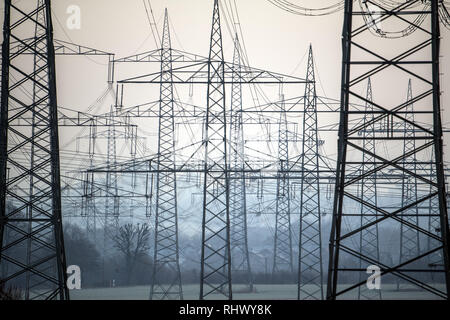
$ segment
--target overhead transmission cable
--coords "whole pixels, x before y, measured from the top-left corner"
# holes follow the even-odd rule
[[[150,0],[142,0],[143,2],[146,13],[147,19],[149,23],[152,32],[153,38],[155,42],[156,48],[159,48],[161,44],[159,40],[157,39],[161,39],[159,36],[158,30],[151,5]]]
[[[340,11],[344,8],[345,1],[340,1],[332,5],[320,8],[308,8],[303,6],[297,5],[289,1],[285,0],[267,0],[267,1],[283,10],[293,14],[305,16],[323,16],[332,14],[336,13]]]
[[[376,36],[386,38],[394,39],[408,36],[415,32],[419,28],[426,18],[426,13],[420,14],[404,29],[396,31],[392,31],[382,30],[379,26],[381,21],[385,19],[390,11],[403,5],[410,9],[414,9],[423,6],[422,11],[426,12],[430,5],[430,2],[414,1],[408,3],[404,1],[384,0],[374,0],[370,2],[362,0],[358,0],[361,10],[366,13],[362,15],[366,25],[370,28],[370,32]],[[344,7],[345,1],[340,1],[329,6],[318,8],[310,8],[285,0],[267,0],[268,2],[289,13],[304,16],[321,16],[330,15],[342,11]],[[450,15],[446,6],[450,5],[450,1],[440,1],[439,14],[443,25],[450,30]],[[376,7],[379,7],[380,11],[375,12]]]
[[[381,24],[383,20],[389,18],[388,11],[390,9],[384,8],[380,5],[373,6],[375,5],[371,4],[370,8],[366,1],[362,0],[358,0],[361,10],[366,14],[362,14],[365,23],[371,33],[376,36],[384,38],[395,39],[405,37],[410,35],[416,31],[421,25],[424,21],[427,15],[426,12],[430,5],[429,3],[423,3],[423,8],[420,10],[424,12],[417,15],[414,21],[409,22],[407,27],[401,30],[395,31],[387,31],[381,28]],[[400,7],[404,9],[408,8],[411,9],[417,7],[417,4],[412,3],[410,4],[404,2],[396,8]]]
[[[224,0],[224,4],[220,3],[225,13],[225,22],[228,30],[232,38],[239,34],[240,39],[239,43],[242,62],[242,68],[249,70],[250,63],[249,61],[247,49],[245,45],[244,37],[239,16],[236,1],[231,2],[231,0],[228,1]],[[256,108],[260,105],[259,96],[261,96],[267,104],[270,100],[261,89],[257,84],[249,86],[251,96]],[[262,125],[266,131],[269,136],[269,127],[265,125],[264,121],[261,121]],[[271,150],[270,144],[268,143],[269,150]],[[230,28],[230,24],[228,20],[230,20],[232,28]]]

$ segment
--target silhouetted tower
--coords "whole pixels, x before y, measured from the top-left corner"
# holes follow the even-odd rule
[[[360,223],[361,227],[374,223],[377,219],[377,212],[374,208],[378,206],[377,189],[377,175],[376,171],[372,174],[371,172],[376,169],[376,160],[373,154],[376,153],[375,126],[373,122],[374,116],[373,112],[374,108],[372,104],[373,98],[371,80],[369,77],[367,87],[364,119],[363,117],[364,129],[360,132],[363,138],[362,143],[363,150],[368,150],[363,152],[362,157],[363,157],[360,171],[362,178],[359,185],[360,198],[368,205],[360,205],[361,214],[360,219]],[[377,261],[380,259],[379,249],[378,226],[376,223],[372,226],[364,228],[360,233],[359,246],[359,250],[361,254]],[[381,290],[369,290],[365,285],[358,287],[358,299],[365,300],[381,299]],[[360,260],[360,268],[367,268],[370,264]],[[360,281],[366,280],[368,276],[360,274]]]
[[[303,138],[302,147],[302,162],[300,212],[299,256],[298,299],[323,299],[323,284],[321,226],[321,218],[319,174],[319,142],[317,128],[317,97],[316,93],[314,63],[312,46],[310,44],[306,79],[307,81],[305,89],[304,104]]]
[[[335,195],[329,247],[329,258],[327,298],[333,299],[367,284],[367,269],[359,266],[374,265],[380,268],[380,276],[391,275],[435,297],[448,299],[450,287],[449,245],[449,231],[443,163],[443,139],[441,118],[439,68],[439,46],[440,42],[438,0],[422,2],[418,8],[417,1],[406,1],[398,4],[393,8],[386,8],[386,4],[377,3],[376,16],[367,2],[356,3],[351,0],[346,0],[344,9],[342,83],[340,120]],[[402,263],[386,262],[387,259],[371,257],[360,252],[356,244],[361,232],[373,228],[375,224],[384,225],[403,231]],[[377,174],[377,184],[389,184],[390,190],[388,208],[380,198],[376,206],[365,199],[358,191],[357,185],[369,175]],[[425,207],[433,197],[438,200],[440,228],[438,232],[432,233],[417,222],[416,207]],[[373,80],[378,78],[388,82],[380,99],[368,100],[359,94],[362,86],[369,77]],[[356,218],[348,209],[347,205],[361,205],[377,212],[376,220],[363,226],[350,223]],[[400,79],[412,78],[420,83],[420,93],[397,105],[395,97],[402,93],[399,87]],[[375,131],[373,138],[385,147],[371,150],[361,147],[359,132],[369,131],[372,126],[385,129]],[[437,275],[445,277],[445,289],[425,283],[423,274],[432,271]],[[367,164],[360,160],[364,154],[376,159],[374,170],[363,175],[356,170]],[[406,27],[402,32],[390,32],[382,28],[400,16]],[[415,170],[418,164],[427,162],[430,151],[434,152],[432,162],[434,176],[430,180],[430,172],[426,170]],[[442,253],[443,264],[436,268],[429,266],[428,257],[436,252]],[[430,237],[434,244],[425,250],[419,251],[416,231],[426,242]],[[407,191],[408,185],[414,186],[419,179],[425,192],[418,197],[413,190]],[[398,186],[390,181],[389,176],[403,177],[405,183]],[[396,45],[396,38],[409,36],[412,32],[405,46]],[[354,280],[343,285],[338,279],[342,275]],[[361,111],[359,107],[363,103],[370,103],[374,108]],[[362,115],[374,119],[364,123],[356,122]],[[420,111],[414,110],[410,106],[419,101],[423,107]],[[363,274],[365,278],[361,281],[355,276]],[[420,15],[421,25],[417,28],[417,20]],[[420,115],[420,122],[411,116]],[[406,135],[399,127],[408,129]],[[395,69],[396,79],[391,78]],[[420,57],[415,54],[420,49]],[[405,149],[398,147],[405,144]]]
[[[273,277],[278,272],[293,272],[292,249],[292,236],[291,231],[290,208],[289,166],[288,137],[287,116],[285,106],[284,97],[282,97],[280,115],[278,147],[278,167],[277,180],[276,205],[274,249],[273,272]]]
[[[108,120],[110,121],[107,131],[107,140],[106,169],[105,194],[105,235],[112,238],[117,230],[119,222],[118,222],[120,210],[120,200],[118,190],[118,174],[114,170],[114,166],[117,165],[117,152],[116,129],[114,121],[114,112],[111,106],[111,112]]]
[[[244,165],[245,158],[243,125],[242,112],[242,85],[240,81],[241,65],[240,44],[236,34],[233,62],[233,79],[231,95],[231,114],[230,147],[229,151],[230,157],[230,206],[232,270],[233,274],[243,275],[245,283],[251,292],[253,289],[253,282],[249,257],[247,230],[246,186],[245,184]]]
[[[95,176],[93,172],[85,172],[85,178],[83,182],[82,211],[81,215],[85,218],[86,226],[86,232],[91,235],[95,243],[97,243],[96,230],[96,212],[94,192],[94,178]],[[97,126],[94,120],[90,122],[89,129],[89,137],[88,147],[89,169],[93,170],[94,166],[94,160],[96,144]]]
[[[205,160],[204,166],[203,199],[202,239],[201,260],[200,297],[201,300],[214,293],[224,294],[228,299],[232,299],[231,266],[230,237],[229,202],[229,185],[227,169],[226,117],[225,92],[225,76],[219,6],[219,1],[215,0],[214,3],[210,49],[208,61],[208,77],[206,121],[204,130]]]
[[[96,230],[99,221],[104,228],[104,243],[110,243],[109,241],[116,233],[119,223],[119,216],[124,213],[127,203],[123,204],[119,189],[120,180],[123,181],[123,176],[117,172],[117,143],[120,139],[125,143],[130,143],[131,147],[132,164],[137,139],[136,126],[126,122],[121,122],[114,111],[115,107],[112,106],[107,114],[101,117],[94,117],[88,120],[83,120],[82,125],[89,125],[89,134],[81,137],[77,137],[77,139],[88,139],[88,156],[89,164],[82,185],[82,207],[81,213],[86,222],[86,231],[96,239]],[[98,178],[99,174],[95,174],[95,159],[105,158],[105,164],[101,171],[103,179]],[[97,156],[96,150],[100,140],[106,141],[106,153]],[[105,130],[99,130],[100,127],[105,127]],[[132,166],[132,169],[137,170],[136,166]],[[130,211],[134,210],[131,203]],[[133,196],[132,193],[126,197]]]
[[[406,207],[415,203],[418,199],[418,190],[417,186],[418,180],[416,176],[418,170],[416,150],[416,131],[414,123],[415,121],[411,78],[408,83],[406,112],[405,117],[406,121],[403,127],[404,137],[403,150],[404,154],[411,154],[404,158],[402,164],[404,170],[409,170],[412,174],[404,175],[402,181],[402,207]],[[419,255],[420,251],[419,238],[419,232],[416,227],[419,223],[419,211],[418,206],[413,206],[403,210],[402,218],[406,223],[400,224],[400,245],[399,264],[409,260]],[[397,288],[399,288],[399,282],[397,282]]]
[[[154,265],[150,295],[150,299],[183,299],[179,259],[177,202],[175,164],[174,115],[174,99],[172,79],[172,65],[171,42],[168,15],[166,8],[165,13],[163,32],[161,44],[161,78],[160,93],[159,126],[156,185],[155,237],[154,248]],[[169,279],[164,279],[167,272]]]
[[[105,277],[105,270],[106,256],[109,249],[108,245],[115,236],[118,230],[119,226],[120,200],[118,192],[118,174],[114,171],[114,167],[117,163],[117,151],[116,132],[115,128],[113,107],[111,107],[109,117],[107,120],[108,127],[106,132],[107,136],[106,172],[105,174],[104,197],[103,228],[103,244],[102,267],[102,280],[104,284],[108,281]]]
[[[2,80],[0,130],[0,261],[6,271],[0,281],[0,285],[7,284],[16,285],[22,288],[25,299],[69,299],[69,293],[66,286],[66,262],[62,228],[59,145],[58,131],[55,56],[50,0],[19,1],[5,0],[4,27],[2,53]],[[11,54],[12,41],[26,41],[28,45],[18,52]]]

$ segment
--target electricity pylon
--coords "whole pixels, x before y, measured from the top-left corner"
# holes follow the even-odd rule
[[[298,299],[323,299],[323,275],[322,256],[320,190],[319,179],[319,148],[317,116],[317,97],[316,93],[314,63],[312,46],[310,46],[309,51],[307,71],[304,101],[303,139],[302,146],[302,169],[300,209],[299,258],[298,295]]]
[[[94,174],[91,172],[85,172],[85,178],[83,182],[83,187],[82,210],[81,215],[86,218],[86,232],[93,235],[94,242],[98,243],[97,242],[96,233],[96,220],[95,213],[96,213],[94,193]],[[89,139],[88,147],[89,169],[94,169],[94,159],[95,153],[96,139],[97,127],[94,121],[92,121],[89,126],[89,136],[93,138]]]
[[[107,282],[105,277],[106,261],[106,257],[108,249],[108,244],[116,235],[119,228],[120,200],[118,189],[118,174],[113,169],[116,164],[117,166],[117,150],[116,131],[114,121],[114,116],[113,107],[111,107],[109,117],[107,120],[108,127],[107,128],[107,144],[106,165],[104,197],[103,233],[103,250],[104,254],[102,256],[102,281],[104,285]]]
[[[276,203],[275,228],[274,248],[273,271],[273,277],[278,272],[293,272],[292,247],[291,221],[290,212],[290,198],[289,175],[289,161],[288,138],[287,116],[285,106],[284,97],[282,97],[280,115],[280,119],[278,135],[278,169],[277,180]]]
[[[339,275],[346,274],[350,277],[366,273],[366,269],[359,267],[360,263],[373,265],[379,268],[381,277],[390,274],[436,297],[449,298],[450,283],[449,248],[449,230],[444,176],[439,74],[439,44],[440,40],[438,0],[424,1],[418,9],[418,1],[406,1],[388,9],[385,4],[377,3],[377,17],[362,2],[359,10],[353,7],[354,1],[346,0],[344,12],[341,107],[335,194],[329,249],[327,299],[333,299],[367,284],[367,279],[340,286]],[[419,233],[424,240],[433,239],[433,246],[419,252],[417,248],[412,248],[410,256],[398,264],[388,264],[383,257],[377,259],[361,253],[354,244],[362,231],[372,228],[375,224],[393,227],[408,228]],[[354,192],[355,186],[370,174],[380,176],[384,174],[399,176],[407,180],[417,178],[428,192],[420,196],[413,202],[405,205],[401,188],[391,183],[390,207],[385,208],[380,200],[376,206]],[[383,96],[390,99],[368,101],[358,93],[363,82],[369,78],[389,79],[394,70],[399,78],[411,78],[420,83],[421,91],[410,100],[395,106],[392,101],[399,93],[397,81],[386,87]],[[416,222],[413,208],[426,205],[432,199],[438,199],[440,230],[433,234]],[[407,26],[408,33],[414,32],[414,37],[410,37],[407,48],[394,45],[396,36],[374,27],[382,21],[384,25],[400,17]],[[368,224],[355,226],[350,223],[355,216],[343,208],[351,204],[362,205],[376,212],[376,220]],[[374,151],[366,149],[355,142],[361,139],[358,133],[375,125],[385,123],[385,130],[376,131],[374,138],[386,148],[378,148]],[[373,170],[363,175],[354,172],[354,166],[360,167],[366,163],[354,159],[360,159],[362,152],[375,159]],[[445,289],[423,281],[420,275],[426,272],[434,272],[445,277]],[[429,171],[410,169],[421,162],[428,162],[429,153],[434,147],[432,165],[435,170],[431,179]],[[434,252],[442,253],[443,263],[440,267],[432,269],[426,262]],[[402,126],[410,125],[415,137],[407,135],[394,129],[393,121]],[[415,144],[410,151],[405,152],[398,144],[408,142],[415,139]],[[407,111],[407,107],[419,101],[424,107],[419,111]],[[363,114],[374,118],[364,124],[353,122]],[[374,110],[357,110],[360,103],[370,103]],[[420,122],[410,120],[412,115],[422,114]],[[418,15],[423,23],[417,28]],[[421,56],[414,55],[420,49]],[[412,220],[407,218],[412,211]],[[423,117],[424,112],[430,116]]]
[[[230,180],[230,206],[232,270],[233,274],[243,275],[245,283],[248,287],[249,291],[253,291],[253,282],[248,248],[246,194],[245,176],[243,172],[245,159],[243,123],[242,114],[242,86],[239,75],[241,71],[241,64],[240,43],[236,34],[234,45],[233,67],[235,71],[233,78],[235,80],[232,85],[231,94],[231,102],[230,145],[229,151],[230,157],[230,165],[231,169],[229,174]]]
[[[0,261],[7,271],[3,275],[0,284],[10,284],[22,288],[25,299],[69,299],[69,294],[66,284],[66,260],[64,248],[62,225],[59,146],[58,130],[55,55],[50,0],[22,1],[5,0],[4,27],[2,53],[2,79],[0,131]],[[29,41],[23,49],[13,54],[10,50],[12,45],[11,39],[18,42]]]
[[[232,300],[231,265],[230,237],[229,196],[229,179],[227,171],[227,158],[225,92],[225,77],[221,27],[220,20],[219,1],[215,0],[214,4],[209,56],[208,61],[207,108],[204,135],[205,156],[203,190],[202,246],[201,257],[200,300],[204,299],[214,293],[221,293],[228,299]]]
[[[161,75],[159,121],[158,152],[157,158],[155,229],[154,256],[154,263],[150,295],[150,299],[183,299],[179,258],[178,229],[176,176],[175,171],[174,96],[172,78],[172,67],[171,40],[167,8],[165,14],[163,32],[161,44]],[[164,280],[163,275],[170,271],[169,280]]]
[[[105,223],[104,227],[105,229],[105,239],[113,237],[118,228],[119,222],[118,222],[120,211],[120,202],[118,190],[118,174],[113,169],[116,164],[117,166],[117,151],[116,130],[113,118],[113,108],[111,108],[109,120],[109,125],[107,131],[107,145],[106,166],[108,169],[106,173],[105,188]]]

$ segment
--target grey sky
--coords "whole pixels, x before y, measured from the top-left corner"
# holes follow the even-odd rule
[[[340,95],[342,13],[319,17],[309,17],[294,15],[279,9],[265,0],[225,0],[222,4],[237,6],[245,45],[251,66],[304,78],[308,45],[312,42],[314,50],[319,94],[338,99]],[[142,0],[59,0],[52,2],[54,18],[55,38],[69,41],[114,53],[119,57],[150,50],[156,48],[150,29],[144,5]],[[212,7],[212,0],[151,0],[153,12],[160,30],[163,20],[164,8],[168,8],[171,22],[173,47],[206,56],[208,52]],[[59,104],[76,110],[85,111],[106,88],[107,59],[95,59],[91,61],[84,57],[58,58],[58,94]],[[441,49],[442,62],[441,66],[442,78],[442,106],[445,111],[449,95],[446,89],[449,83],[447,55],[450,50],[450,42],[446,40],[447,30],[442,27],[443,39]],[[222,11],[222,31],[224,35],[224,50],[226,59],[231,61],[233,50],[232,35],[229,28],[230,20],[227,12]],[[69,30],[65,24],[69,16],[66,11],[70,5],[78,5],[81,9],[81,30]],[[336,3],[336,0],[303,0],[295,2],[308,7],[319,7]],[[389,96],[385,90],[386,83],[374,80],[373,85],[374,97]],[[327,153],[335,154],[335,136],[322,134],[327,141]],[[319,118],[320,125],[325,125],[338,119],[337,115]],[[450,123],[450,112],[443,112],[443,123]],[[101,111],[106,112],[110,106],[108,102]],[[403,89],[406,97],[406,80]],[[62,141],[67,137],[62,133]]]

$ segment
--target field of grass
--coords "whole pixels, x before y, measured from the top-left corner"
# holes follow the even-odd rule
[[[72,300],[147,300],[149,297],[149,286],[134,286],[132,287],[98,288],[92,289],[71,290],[70,294]],[[233,285],[233,298],[236,300],[295,300],[297,297],[297,285],[255,285],[255,292],[251,293],[245,293],[244,287],[239,285]],[[388,300],[394,299],[411,300],[439,299],[439,297],[428,293],[418,288],[412,287],[404,287],[399,291],[396,290],[396,286],[392,284],[386,284],[382,286],[382,298]],[[184,299],[189,300],[197,300],[199,297],[199,285],[183,285]],[[356,299],[356,290],[351,293],[343,295],[342,299]],[[211,299],[223,299],[223,295],[215,294],[210,296]]]

